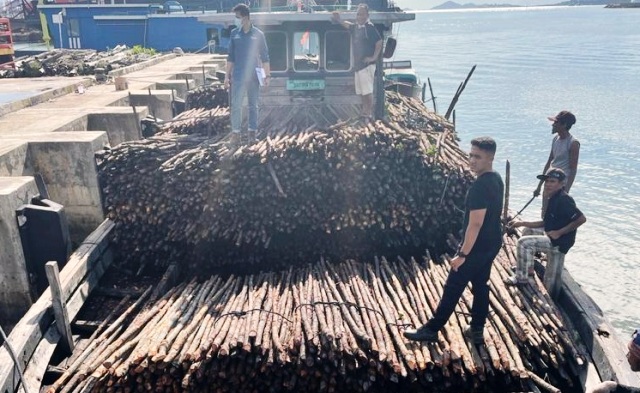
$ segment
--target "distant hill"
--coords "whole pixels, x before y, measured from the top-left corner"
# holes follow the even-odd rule
[[[448,1],[432,8],[434,10],[460,9],[479,8],[497,8],[516,7],[520,7],[519,5],[505,4],[476,4],[474,3],[460,4],[453,1]]]

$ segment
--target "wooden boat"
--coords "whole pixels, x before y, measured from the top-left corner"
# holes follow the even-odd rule
[[[34,392],[53,381],[43,381],[44,376],[57,375],[64,371],[51,366],[51,359],[76,345],[70,326],[70,321],[75,321],[75,329],[79,328],[77,317],[96,289],[113,263],[115,250],[111,237],[114,231],[114,222],[106,220],[78,246],[56,279],[55,267],[50,268],[53,283],[59,282],[59,287],[53,286],[46,290],[13,329],[8,340],[8,345],[0,349],[0,392],[14,393],[21,390],[19,383],[23,380],[27,391]],[[630,392],[638,389],[640,382],[638,375],[631,372],[626,364],[624,343],[618,336],[599,308],[572,278],[566,270],[563,275],[563,285],[556,303],[560,312],[566,315],[565,321],[576,329],[571,331],[587,349],[589,357],[585,366],[576,370],[575,378],[580,380],[580,386],[573,388],[578,391],[599,381],[614,380],[620,384],[619,391]],[[282,115],[282,105],[286,104],[289,109],[302,105],[307,111],[301,114],[308,117],[310,113],[309,108],[320,107],[315,114],[317,118],[323,118],[327,112],[338,118],[346,105],[353,102],[353,97],[345,97],[345,90],[352,79],[348,73],[338,73],[331,75],[322,70],[304,75],[295,72],[290,76],[288,65],[300,59],[306,67],[314,67],[313,61],[292,52],[286,60],[284,69],[274,69],[274,87],[265,95],[280,103],[267,108],[267,121],[277,124]],[[307,24],[317,23],[323,34],[331,32],[332,28],[323,16],[317,14],[279,14],[272,20],[272,26],[293,26],[296,20],[302,17]],[[158,297],[166,293],[180,274],[178,267],[172,266],[152,283],[156,289],[155,294],[130,289],[130,295]],[[293,27],[285,29],[284,36],[298,43],[300,37],[294,34],[303,33]],[[407,16],[379,16],[381,23],[393,23]],[[82,348],[75,351],[75,361],[81,360]],[[17,368],[25,371],[23,379],[15,374]],[[247,314],[243,309],[236,317],[240,318]],[[133,282],[131,286],[138,286],[142,283]],[[332,87],[330,96],[326,87]],[[322,369],[313,371],[322,375]],[[97,307],[108,308],[104,303]],[[324,106],[323,101],[331,101]],[[98,320],[99,325],[106,320]]]
[[[417,73],[413,68],[410,60],[404,60],[402,61],[384,61],[383,64],[385,90],[394,91],[408,97],[413,97],[422,99],[424,102],[424,87]]]

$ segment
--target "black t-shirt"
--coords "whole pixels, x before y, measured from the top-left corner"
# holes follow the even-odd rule
[[[502,244],[502,233],[501,216],[503,205],[503,201],[504,185],[500,175],[496,172],[492,171],[480,175],[472,185],[468,191],[465,203],[465,212],[463,226],[463,240],[469,221],[469,215],[471,210],[476,210],[487,209],[485,216],[476,241],[471,252],[482,252],[494,250]]]
[[[360,27],[356,24],[351,25],[350,29],[351,33],[353,50],[354,54],[355,70],[358,71],[369,65],[362,60],[366,57],[374,56],[376,43],[381,40],[381,36],[375,27],[370,21],[362,27]]]
[[[563,190],[560,190],[550,198],[544,218],[544,228],[545,232],[561,229],[578,218],[583,214],[577,207],[573,198]],[[551,239],[552,245],[558,247],[559,251],[566,254],[570,248],[575,244],[576,229],[556,239]]]

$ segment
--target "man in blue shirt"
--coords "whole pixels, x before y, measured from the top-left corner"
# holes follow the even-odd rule
[[[251,23],[249,7],[244,4],[238,4],[232,10],[235,14],[235,24],[236,28],[232,30],[226,69],[225,88],[231,87],[231,136],[230,143],[233,148],[239,146],[241,140],[242,106],[245,95],[247,96],[249,113],[247,138],[250,142],[255,139],[258,126],[258,105],[260,85],[268,86],[270,79],[270,67],[268,50],[264,34]]]

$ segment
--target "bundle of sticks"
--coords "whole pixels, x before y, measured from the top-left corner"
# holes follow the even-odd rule
[[[155,261],[187,260],[195,264],[203,261],[209,267],[231,263],[267,261],[284,265],[309,258],[327,257],[335,260],[376,255],[419,255],[426,248],[441,249],[447,234],[460,230],[464,197],[472,178],[468,169],[466,155],[457,145],[455,134],[450,128],[435,131],[446,123],[434,121],[430,129],[405,129],[394,121],[380,121],[364,126],[358,126],[345,122],[326,129],[299,130],[294,126],[271,133],[267,137],[231,153],[221,139],[224,133],[214,128],[226,126],[218,119],[227,118],[226,108],[207,112],[193,111],[201,121],[192,123],[186,117],[168,126],[176,133],[189,134],[194,127],[205,131],[192,135],[200,144],[185,143],[182,135],[167,134],[141,142],[124,143],[102,153],[98,162],[99,176],[108,215],[117,225],[115,242],[123,256],[131,263],[140,263],[141,258]]]
[[[162,127],[156,135],[174,134],[179,135],[188,135],[195,134],[205,136],[211,138],[222,134],[226,134],[230,132],[230,113],[228,108],[222,107],[217,107],[212,109],[194,108],[181,113],[170,121],[164,122]]]
[[[425,344],[407,341],[401,334],[406,327],[425,324],[437,305],[449,270],[446,264],[436,264],[427,256],[421,261],[398,259],[389,263],[384,257],[365,264],[352,261],[336,264],[321,262],[278,272],[262,272],[244,276],[213,276],[206,280],[193,280],[175,287],[157,301],[146,301],[152,287],[125,311],[115,310],[86,344],[84,351],[75,354],[66,371],[49,389],[48,393],[92,391],[122,392],[141,391],[171,392],[188,391],[194,392],[229,391],[239,392],[301,390],[334,392],[349,391],[519,391],[533,380],[549,391],[571,385],[570,375],[583,361],[539,280],[530,288],[508,289],[501,282],[508,274],[513,245],[507,240],[491,274],[491,312],[485,328],[484,344],[476,346],[461,333],[468,324],[472,301],[470,291],[466,291],[436,344]]]
[[[186,100],[186,107],[192,109],[196,108],[209,109],[213,109],[219,107],[229,107],[229,92],[219,83],[207,86],[201,86],[189,91]]]
[[[112,49],[100,52],[90,49],[55,49],[37,55],[20,58],[16,60],[16,70],[7,71],[0,73],[0,77],[30,77],[53,76],[69,76],[92,75],[96,74],[96,69],[101,68],[104,73],[116,69],[148,60],[157,55],[150,51],[129,48],[125,45],[119,45]]]

